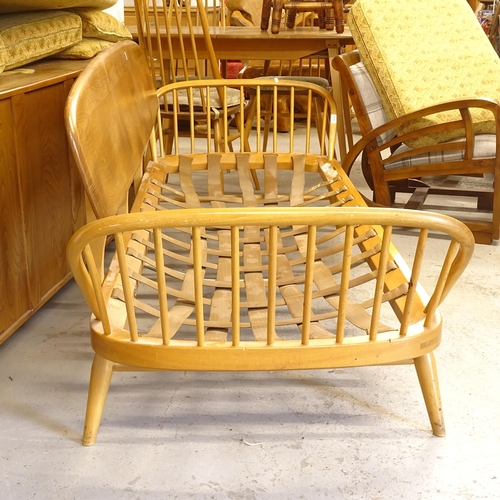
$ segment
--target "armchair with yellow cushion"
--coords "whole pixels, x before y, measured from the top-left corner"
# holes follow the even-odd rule
[[[333,66],[341,72],[342,80],[351,98],[362,136],[361,141],[351,150],[344,166],[349,169],[356,156],[364,151],[364,171],[373,188],[375,202],[386,206],[394,204],[399,191],[414,192],[409,206],[413,208],[425,207],[426,200],[432,202],[429,208],[451,208],[456,216],[457,202],[450,203],[450,195],[458,195],[465,221],[473,231],[478,242],[489,243],[500,238],[500,167],[498,160],[500,129],[500,61],[468,4],[462,0],[452,0],[446,3],[437,3],[432,0],[409,0],[397,4],[388,0],[356,0],[349,14],[349,25],[359,53],[341,55],[335,61]],[[444,30],[442,22],[451,12],[453,16]],[[474,206],[464,200],[478,199]]]

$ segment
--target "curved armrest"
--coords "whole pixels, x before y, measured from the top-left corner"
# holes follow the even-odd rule
[[[500,102],[489,98],[464,98],[441,103],[427,107],[389,121],[365,134],[351,149],[342,163],[342,167],[348,174],[355,160],[368,144],[372,143],[376,144],[377,149],[382,150],[397,146],[401,144],[424,135],[430,135],[443,130],[444,125],[448,129],[465,129],[463,149],[468,150],[472,153],[474,145],[474,134],[470,109],[475,108],[480,108],[488,110],[493,114],[496,125],[497,144],[500,144]],[[384,142],[380,140],[383,134],[420,118],[453,110],[458,111],[461,115],[461,119],[456,121],[427,127],[394,137],[388,141]],[[440,149],[440,142],[431,146],[414,148],[410,154],[419,154]]]
[[[462,119],[455,122],[449,122],[448,127],[453,128],[467,128],[467,121],[471,119],[469,110],[472,108],[481,108],[491,111],[497,123],[497,134],[500,129],[500,102],[487,98],[469,98],[445,102],[427,107],[389,121],[385,124],[372,130],[366,137],[367,141],[371,141],[386,132],[418,119],[435,114],[455,110],[461,113]],[[386,143],[384,147],[389,147],[415,138],[419,136],[435,133],[437,129],[442,130],[443,124],[427,127],[397,137]]]

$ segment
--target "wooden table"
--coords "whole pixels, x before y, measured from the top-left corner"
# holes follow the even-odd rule
[[[261,31],[260,27],[227,26],[229,27],[214,26],[209,28],[214,49],[218,58],[222,60],[292,60],[310,56],[327,50],[330,64],[333,58],[339,54],[341,47],[354,44],[349,28],[345,27],[345,33],[339,34],[334,31],[321,30],[316,27],[296,27],[292,29],[282,29],[278,34],[274,35],[267,31]],[[339,117],[344,117],[344,107],[341,82],[338,72],[332,69],[331,76],[333,92]],[[346,119],[338,119],[339,154],[341,159],[346,155]],[[200,56],[204,58],[207,54],[204,45],[202,26],[196,26],[194,31]],[[133,26],[127,26],[133,35],[137,33],[137,28]],[[348,134],[349,145],[352,145],[352,136]],[[172,32],[176,32],[176,28],[172,27]],[[184,33],[188,36],[188,28]]]
[[[339,54],[341,47],[354,44],[350,31],[347,26],[344,33],[339,34],[334,31],[321,30],[316,27],[296,27],[292,29],[282,29],[279,33],[274,35],[267,31],[263,31],[258,27],[247,27],[232,26],[228,27],[211,27],[210,31],[214,49],[218,58],[222,60],[272,60],[276,59],[293,60],[314,55],[327,49],[330,67],[332,59]],[[344,100],[342,96],[342,87],[339,73],[332,69],[331,74],[332,89],[337,106],[338,117],[344,117]],[[337,127],[338,131],[340,160],[346,155],[346,118],[338,120]],[[350,147],[352,144],[352,134],[348,133],[347,137]]]

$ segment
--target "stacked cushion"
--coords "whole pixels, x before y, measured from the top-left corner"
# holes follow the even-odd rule
[[[111,7],[116,3],[116,0],[0,0],[0,14],[9,13],[31,11],[65,9],[77,7],[88,7],[101,10]]]
[[[392,119],[434,104],[462,98],[487,97],[500,100],[500,61],[468,4],[462,0],[450,0],[446,2],[436,2],[432,0],[406,0],[400,3],[389,0],[357,0],[352,6],[349,17],[349,24],[355,43],[376,87],[387,115]],[[457,118],[456,114],[449,112],[418,120],[396,133],[401,134],[433,124],[446,123]],[[495,129],[492,115],[488,111],[474,110],[473,117],[476,133],[493,133]],[[413,148],[454,139],[461,135],[460,131],[444,131],[424,140],[418,139],[410,143]]]
[[[4,57],[3,70],[9,70],[57,53],[81,40],[82,24],[80,17],[75,14],[64,11],[48,11],[44,12],[30,12],[4,15],[0,17],[0,39],[3,46]]]
[[[83,38],[80,42],[56,54],[54,57],[58,59],[89,59],[93,57],[103,50],[114,44],[108,41],[94,38]]]
[[[115,42],[132,38],[125,26],[112,16],[100,10],[116,4],[115,0],[0,0],[0,72],[18,67],[49,56],[72,59],[83,59],[92,57],[105,48]]]
[[[87,59],[93,57],[101,51],[116,42],[132,39],[130,32],[125,26],[112,16],[106,13],[95,9],[84,8],[72,9],[72,11],[82,19],[82,40],[77,44],[57,54],[56,57],[63,59]]]
[[[6,62],[6,58],[7,58],[6,54],[5,45],[2,38],[0,36],[0,73],[4,71]]]
[[[126,27],[112,16],[106,13],[95,9],[83,8],[73,9],[71,10],[82,18],[82,36],[85,38],[94,38],[111,42],[115,42],[133,38]]]

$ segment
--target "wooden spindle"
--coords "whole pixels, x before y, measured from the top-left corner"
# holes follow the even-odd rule
[[[424,256],[424,252],[428,235],[428,229],[421,229],[415,252],[413,265],[412,266],[412,271],[409,284],[409,288],[406,297],[405,305],[402,316],[400,330],[400,336],[402,337],[406,336],[408,328],[411,313],[416,295],[416,291]]]
[[[196,327],[197,346],[202,347],[205,345],[204,322],[203,295],[203,271],[202,266],[203,260],[201,244],[201,232],[200,227],[192,227],[192,246],[194,277],[194,297],[195,305]]]
[[[227,93],[228,91],[226,86],[222,86],[223,96],[224,101],[223,110],[223,131],[224,137],[223,144],[224,152],[226,153],[230,152],[229,144],[228,140],[229,134],[230,122],[231,118],[229,114],[228,103],[229,99]],[[242,131],[239,135],[240,144],[241,142],[241,136],[243,133]],[[237,123],[235,115],[235,123]]]
[[[274,86],[273,91],[273,102],[272,106],[274,116],[273,123],[273,153],[278,153],[278,148],[277,144],[278,140],[278,128],[277,130],[278,122],[278,88]]]
[[[309,88],[307,95],[307,104],[306,127],[306,149],[305,154],[310,154],[311,122],[312,102],[312,92]]]
[[[189,88],[187,91],[188,95],[189,111],[190,133],[190,143],[191,151],[195,151],[195,130],[194,107],[194,99],[193,88]],[[199,88],[200,95],[203,96],[203,92],[203,90]],[[210,144],[210,140],[208,140],[208,145]],[[202,97],[202,102],[204,98]],[[210,148],[209,151],[210,153]]]
[[[257,84],[256,91],[256,116],[257,114],[256,123],[256,151],[261,151],[261,122],[262,117],[261,116],[262,105],[261,94],[261,86]]]
[[[455,259],[460,244],[454,239],[453,239],[450,244],[433,294],[426,308],[426,318],[424,324],[427,328],[431,324],[434,318],[434,315],[441,301],[442,294],[452,265]]]
[[[239,99],[240,105],[240,110],[238,115],[240,135],[239,139],[240,145],[240,151],[245,151],[245,134],[244,136],[245,128],[245,107],[246,103],[245,94],[245,88],[242,86],[239,87],[240,93]]]
[[[106,305],[102,291],[100,273],[96,265],[93,253],[89,245],[83,249],[83,253],[89,275],[91,280],[100,317],[100,320],[103,325],[104,333],[108,336],[111,332],[111,328],[107,311]]]
[[[160,313],[160,323],[163,345],[169,345],[170,341],[168,314],[168,302],[164,263],[162,234],[161,229],[157,228],[153,230],[156,271],[158,290],[158,297]]]
[[[342,345],[344,338],[346,315],[350,277],[352,254],[352,249],[354,237],[354,226],[350,225],[346,226],[343,257],[341,279],[339,295],[338,317],[337,322],[336,343]]]
[[[277,271],[277,246],[278,230],[277,226],[272,226],[269,228],[268,259],[268,297],[267,320],[267,345],[273,345],[275,338],[276,308],[276,293]]]
[[[213,122],[212,115],[209,110],[211,109],[212,105],[211,98],[210,87],[206,87],[205,91],[207,96],[207,107],[206,120],[207,118],[206,127],[207,131],[206,136],[206,148],[208,153],[212,153],[212,132],[214,126]],[[204,90],[200,86],[199,91],[203,95]],[[194,112],[194,107],[192,112],[190,112],[191,117]],[[192,127],[193,133],[194,131],[194,127]],[[195,149],[190,149],[193,151]]]
[[[138,334],[137,325],[134,308],[134,298],[130,284],[130,280],[128,270],[128,266],[125,251],[125,247],[122,233],[117,233],[113,236],[115,237],[116,253],[118,258],[120,273],[125,301],[127,316],[127,320],[129,328],[131,341],[135,343],[138,339]]]
[[[240,342],[240,325],[241,321],[240,310],[240,267],[239,244],[239,228],[236,226],[231,226],[231,269],[232,301],[232,345],[236,347]]]
[[[316,242],[316,236],[317,230],[316,226],[310,226],[309,225],[307,235],[306,263],[304,289],[304,295],[302,333],[302,345],[308,345],[310,336],[310,327],[312,312],[312,299],[315,262]]]
[[[289,149],[289,153],[295,152],[295,137],[294,128],[293,124],[295,123],[295,88],[291,86],[290,91],[290,106],[289,104],[290,121],[289,119],[291,125],[289,134],[290,136],[289,145],[290,145]]]
[[[384,231],[379,259],[377,276],[376,281],[373,306],[372,311],[372,315],[369,334],[370,341],[377,341],[378,327],[384,290],[388,258],[389,257],[392,233],[392,226],[384,226]]]

